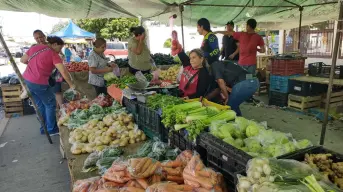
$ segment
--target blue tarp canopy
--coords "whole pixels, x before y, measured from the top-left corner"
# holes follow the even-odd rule
[[[67,26],[61,30],[52,34],[48,35],[51,36],[57,36],[63,38],[68,38],[72,39],[79,38],[94,38],[96,37],[95,34],[84,30],[79,27],[70,20]]]

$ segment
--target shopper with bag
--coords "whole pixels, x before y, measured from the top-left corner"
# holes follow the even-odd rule
[[[129,30],[133,35],[133,37],[129,40],[128,45],[128,50],[129,68],[129,72],[135,76],[136,72],[140,71],[144,74],[149,73],[153,65],[153,61],[150,54],[150,51],[145,41],[145,29],[141,26],[137,26],[139,27],[133,27]]]
[[[47,37],[48,45],[41,44],[31,47],[27,52],[21,59],[21,63],[27,63],[27,67],[23,75],[27,86],[43,118],[47,128],[49,134],[54,134],[59,132],[57,125],[56,118],[56,101],[54,93],[51,91],[50,87],[53,87],[56,82],[55,80],[59,78],[57,75],[57,71],[59,72],[69,85],[72,89],[75,87],[71,80],[70,76],[63,64],[63,62],[59,54],[64,44],[63,40],[58,37]],[[41,134],[45,134],[44,133],[43,127],[40,128]],[[54,69],[56,71],[53,73]]]
[[[97,38],[93,43],[94,48],[92,52],[90,54],[88,58],[89,72],[89,78],[88,83],[92,85],[95,88],[97,95],[102,94],[100,93],[107,94],[107,90],[106,85],[104,78],[104,74],[111,72],[113,72],[116,67],[117,67],[116,64],[112,63],[109,64],[109,59],[105,57],[104,52],[106,49],[106,40],[102,38]]]

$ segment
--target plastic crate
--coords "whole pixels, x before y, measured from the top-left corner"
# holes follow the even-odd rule
[[[198,153],[206,166],[207,165],[207,161],[206,160],[207,156],[206,149],[199,145],[199,139],[201,138],[197,138],[196,143],[192,142],[193,141],[188,140],[186,134],[182,131],[177,132],[175,131],[171,131],[169,135],[169,142],[170,146],[179,148],[182,151],[186,150],[190,150],[198,152]]]
[[[327,65],[322,62],[318,62],[314,63],[308,64],[308,72],[309,76],[324,77],[328,78],[330,75],[331,69],[331,65]],[[343,79],[343,67],[341,66],[336,66],[335,69],[335,73],[334,78],[339,79]]]
[[[123,97],[123,106],[126,107],[126,108],[128,112],[133,114],[137,114],[138,110],[137,101],[126,98],[128,97]]]
[[[289,79],[291,78],[300,76],[301,75],[284,76],[282,76],[270,75],[270,89],[271,91],[275,91],[283,93],[288,93],[289,89]]]
[[[284,93],[275,91],[270,91],[269,94],[269,105],[273,105],[277,106],[282,107],[288,106],[288,93]]]
[[[343,162],[343,154],[340,154],[331,150],[327,149],[322,146],[314,146],[297,152],[284,157],[284,159],[291,159],[299,161],[304,161],[305,157],[305,154],[332,154],[332,158],[333,162]]]
[[[32,107],[32,103],[30,99],[26,99],[24,100],[23,101],[23,111],[24,115],[29,115],[36,114],[36,112],[33,106]]]
[[[302,96],[310,96],[319,95],[327,92],[328,86],[329,85],[315,83],[299,81],[295,80],[290,80],[289,83],[289,93],[292,94]]]
[[[202,101],[203,105],[206,106],[213,106],[219,109],[220,110],[228,110],[231,108],[228,106],[222,105],[209,101],[208,100],[204,98]],[[185,102],[189,102],[200,101],[200,98],[195,98],[193,99],[189,99],[185,100]]]
[[[169,138],[171,146],[179,148],[181,151],[186,150],[194,150],[195,152],[197,145],[191,141],[188,140],[185,136],[185,135],[180,132],[172,131]]]
[[[161,141],[167,143],[168,143],[169,135],[170,128],[169,130],[169,128],[165,128],[163,124],[162,123],[161,132]]]
[[[138,116],[139,124],[143,126],[149,126],[149,111],[150,109],[145,104],[141,103],[138,102],[137,107],[138,105]]]
[[[305,57],[301,57],[289,55],[283,56],[278,55],[273,57],[272,56],[271,74],[273,75],[277,75],[286,76],[300,74],[304,74],[305,64]]]

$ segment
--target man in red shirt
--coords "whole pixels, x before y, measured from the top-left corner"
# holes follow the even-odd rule
[[[213,33],[220,33],[225,35],[232,36],[237,40],[239,41],[239,48],[240,46],[239,55],[239,59],[238,63],[250,73],[250,74],[255,75],[256,73],[256,68],[257,60],[256,58],[257,52],[264,53],[265,49],[264,42],[261,36],[256,33],[255,30],[257,23],[255,19],[250,19],[247,21],[246,28],[246,32],[223,31],[218,31]]]

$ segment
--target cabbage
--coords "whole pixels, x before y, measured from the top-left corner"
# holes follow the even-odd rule
[[[277,144],[281,145],[289,142],[289,141],[288,137],[292,137],[290,136],[292,135],[281,132],[272,130],[267,130],[261,129],[263,130],[260,130],[258,135],[256,137],[264,147],[265,146],[272,144]]]
[[[277,157],[287,153],[284,147],[280,145],[279,145],[274,144],[270,145],[264,148],[263,150],[267,153],[272,157]]]
[[[237,124],[240,131],[245,134],[247,126],[249,125],[249,120],[248,120],[243,117],[236,117],[235,122]]]
[[[295,144],[293,142],[290,142],[283,144],[283,146],[285,150],[286,153],[288,153],[292,152],[296,150]]]
[[[218,131],[217,136],[218,137],[221,139],[228,138],[226,137],[231,137],[231,139],[235,131],[235,129],[234,124],[228,123],[226,124],[225,124],[219,127]]]
[[[310,141],[306,139],[302,139],[302,140],[297,141],[295,145],[297,147],[295,148],[302,149],[312,146],[312,145],[311,141]]]
[[[240,147],[239,148],[243,147],[244,143],[245,142],[241,139],[236,139],[235,142],[236,145]]]
[[[256,140],[252,138],[248,138],[244,140],[245,146],[247,147],[249,152],[253,152],[258,153],[262,148],[262,147],[259,142],[259,141]]]
[[[246,135],[247,137],[251,137],[255,136],[259,134],[260,130],[259,126],[252,124],[250,125],[246,128]]]
[[[117,79],[117,76],[112,72],[108,72],[110,73],[106,73],[104,76],[104,78],[106,81],[110,81],[114,79]]]

